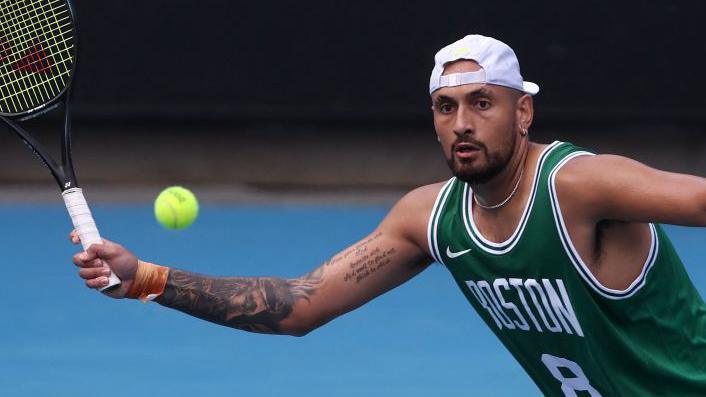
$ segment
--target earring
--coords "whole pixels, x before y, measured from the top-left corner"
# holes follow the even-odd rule
[[[525,128],[520,127],[521,131],[521,135],[524,136],[526,136],[528,134],[528,130]]]
[[[437,134],[437,142],[440,142],[440,138]]]

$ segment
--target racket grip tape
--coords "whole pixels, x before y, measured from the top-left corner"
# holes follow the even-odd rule
[[[94,244],[102,244],[102,240],[90,210],[84,196],[81,188],[72,188],[62,192],[62,196],[72,221],[73,225],[79,236],[84,252],[90,246]],[[107,285],[99,289],[102,291],[111,288],[120,284],[121,280],[111,271]]]

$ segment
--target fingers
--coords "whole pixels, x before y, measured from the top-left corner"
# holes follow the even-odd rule
[[[79,276],[86,280],[96,279],[102,277],[102,276],[107,277],[110,275],[110,269],[104,266],[97,267],[83,268],[79,270]]]
[[[73,255],[73,263],[77,266],[83,268],[90,268],[99,267],[103,266],[103,262],[100,258],[94,257],[96,256],[91,257],[85,252],[81,252]]]
[[[85,284],[88,288],[95,289],[100,289],[109,285],[109,278],[111,271],[108,265],[122,267],[127,269],[125,274],[134,276],[137,264],[137,259],[128,251],[120,245],[107,240],[103,239],[101,244],[92,244],[83,252],[79,252],[73,256],[73,263],[79,268],[79,276],[85,280]],[[81,243],[80,238],[75,229],[69,233],[69,238],[72,243],[77,244]],[[116,298],[122,298],[127,290],[116,290],[107,294]]]
[[[96,289],[101,288],[107,285],[108,283],[108,277],[102,277],[104,276],[97,278],[88,280],[87,279],[85,283],[88,288]]]
[[[86,268],[103,266],[103,260],[108,260],[119,252],[122,247],[107,240],[103,240],[103,244],[93,244],[90,246],[83,252],[78,253],[73,256],[73,263],[79,267]],[[73,242],[75,231],[71,231],[70,237]]]
[[[69,234],[69,240],[74,244],[80,244],[81,242],[80,237],[77,231],[74,228]],[[103,239],[103,243],[106,243],[115,244],[109,241],[109,240]]]
[[[69,238],[72,243],[75,244],[79,244],[80,242],[80,238],[76,230],[72,230],[69,234]]]
[[[116,244],[112,243],[105,239],[103,244],[94,244],[90,246],[83,252],[78,253],[73,256],[73,263],[80,267],[95,267],[102,266],[102,259],[109,259],[116,251]]]
[[[108,259],[115,255],[117,251],[118,246],[114,243],[104,239],[102,244],[93,244],[88,247],[85,251],[85,256],[82,260],[89,261],[98,258]]]

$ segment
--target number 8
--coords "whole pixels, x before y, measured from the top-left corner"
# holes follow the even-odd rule
[[[555,378],[561,382],[561,389],[566,397],[577,397],[576,391],[587,391],[591,397],[601,397],[601,395],[596,389],[591,386],[582,369],[577,363],[567,359],[546,354],[542,354],[541,360]],[[565,368],[573,373],[575,377],[566,379],[559,369],[561,367]]]

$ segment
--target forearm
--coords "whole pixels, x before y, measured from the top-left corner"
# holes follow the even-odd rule
[[[245,278],[233,277],[221,278],[209,277],[171,268],[164,293],[154,300],[159,304],[214,323],[251,332],[274,334],[289,334],[302,335],[306,327],[302,326],[295,330],[290,327],[283,327],[282,322],[291,316],[295,304],[300,300],[307,300],[315,291],[321,279],[315,272],[299,279],[288,280],[267,277],[257,278]]]

